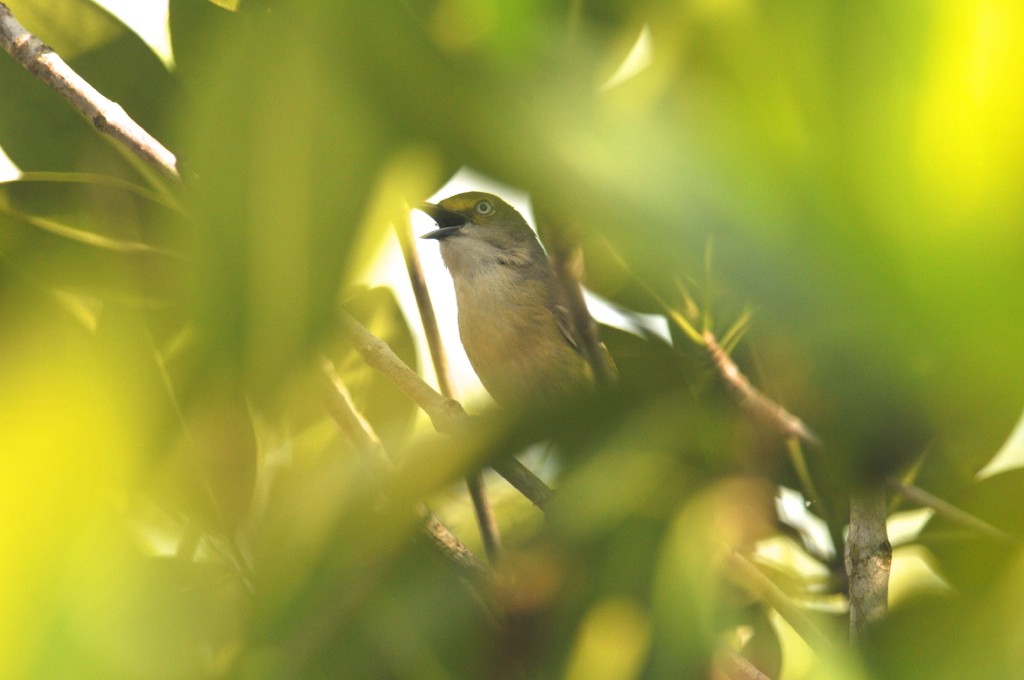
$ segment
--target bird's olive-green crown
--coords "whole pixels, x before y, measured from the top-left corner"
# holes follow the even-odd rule
[[[509,204],[497,196],[483,192],[471,191],[449,197],[439,202],[439,207],[464,216],[470,221],[481,226],[492,225],[507,225],[513,223],[526,224],[524,218]]]
[[[518,211],[498,196],[480,191],[471,191],[448,197],[436,204],[424,203],[419,207],[436,220],[441,228],[462,226],[469,223],[481,226],[497,226],[516,229],[529,228],[525,220]]]
[[[543,251],[534,233],[520,213],[499,197],[484,192],[472,191],[448,197],[437,204],[424,203],[418,207],[437,222],[440,228],[422,237],[444,241],[448,246],[442,248],[442,254],[446,256],[446,264],[457,266],[458,250],[475,253],[474,257],[509,264],[525,265],[534,260],[546,262]],[[483,249],[469,247],[472,242],[489,245]],[[466,245],[457,248],[455,241]]]

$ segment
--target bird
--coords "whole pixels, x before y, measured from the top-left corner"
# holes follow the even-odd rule
[[[524,409],[553,404],[593,389],[595,381],[594,371],[586,359],[571,324],[560,283],[538,238],[519,212],[501,198],[485,192],[471,191],[446,198],[437,203],[421,203],[416,207],[436,221],[438,228],[420,238],[438,240],[441,257],[454,282],[460,337],[471,365],[487,391],[501,407]]]

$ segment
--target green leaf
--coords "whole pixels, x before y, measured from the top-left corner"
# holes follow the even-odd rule
[[[30,174],[25,179],[0,185],[0,249],[11,264],[36,281],[58,289],[83,293],[103,299],[135,304],[166,304],[180,295],[179,285],[186,266],[185,259],[160,244],[169,242],[164,232],[153,227],[159,216],[168,214],[162,205],[152,202],[152,193],[110,178],[102,180],[83,175],[66,176],[45,175],[46,182]]]
[[[241,5],[243,0],[208,0],[215,5],[231,11],[237,11]]]
[[[5,3],[19,22],[30,32],[52,48],[66,61],[105,44],[124,31],[124,26],[90,0],[12,0]]]
[[[194,181],[189,192],[189,213],[195,216],[195,226],[183,237],[179,247],[194,259],[196,276],[191,304],[205,348],[216,361],[231,363],[259,399],[274,399],[279,382],[297,368],[310,365],[335,312],[337,295],[352,270],[365,264],[349,262],[362,229],[379,230],[390,228],[384,223],[361,223],[380,169],[390,155],[391,139],[348,79],[352,67],[338,49],[338,35],[328,35],[317,13],[304,8],[282,25],[272,13],[232,15],[224,25],[223,51],[196,80],[181,118],[184,157],[190,159]]]
[[[935,555],[937,571],[956,588],[967,593],[984,593],[1016,563],[1019,550],[1016,544],[981,535],[939,513],[932,517],[921,534],[920,541]],[[1014,470],[977,481],[945,499],[961,510],[965,511],[1020,540],[1024,535],[1024,520],[1016,510],[1021,487],[1024,482],[1024,470]]]

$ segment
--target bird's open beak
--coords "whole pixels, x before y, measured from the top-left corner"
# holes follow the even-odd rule
[[[430,239],[441,239],[458,233],[462,227],[470,222],[464,215],[442,208],[437,205],[423,202],[415,207],[429,216],[438,224],[439,228],[421,236],[421,238]]]

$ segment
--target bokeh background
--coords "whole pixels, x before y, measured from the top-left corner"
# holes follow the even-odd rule
[[[0,60],[0,145],[6,153],[0,207],[0,676],[14,678],[271,678],[708,677],[733,648],[773,679],[1014,677],[1022,666],[1021,439],[1010,439],[1024,402],[1024,201],[1024,7],[995,0],[836,3],[819,0],[374,0],[108,2],[19,0],[6,3],[20,21],[178,155],[181,183],[166,180],[105,137],[9,57]],[[483,422],[481,437],[439,436],[409,399],[360,361],[337,327],[340,308],[352,314],[434,384],[394,232],[409,220],[408,204],[468,188],[500,191],[529,214],[539,205],[581,245],[603,335],[620,369],[621,387],[608,397],[524,419],[497,414],[457,358],[460,395]],[[855,650],[846,646],[842,543],[850,490],[895,479],[920,486],[1004,532],[989,536],[892,495],[890,528],[895,549],[890,614]],[[466,579],[421,539],[411,506],[424,499],[478,555],[482,553],[459,477],[494,458],[516,453],[559,491],[544,514],[491,474],[487,477],[508,550],[495,578],[484,585]],[[687,325],[718,333],[754,384],[810,424],[825,446],[807,453],[803,479],[781,440],[754,427],[723,389]],[[326,354],[398,467],[379,477],[325,412],[317,367]],[[449,349],[457,357],[449,282],[429,242],[421,250]],[[807,616],[817,634],[798,632],[764,584]]]

